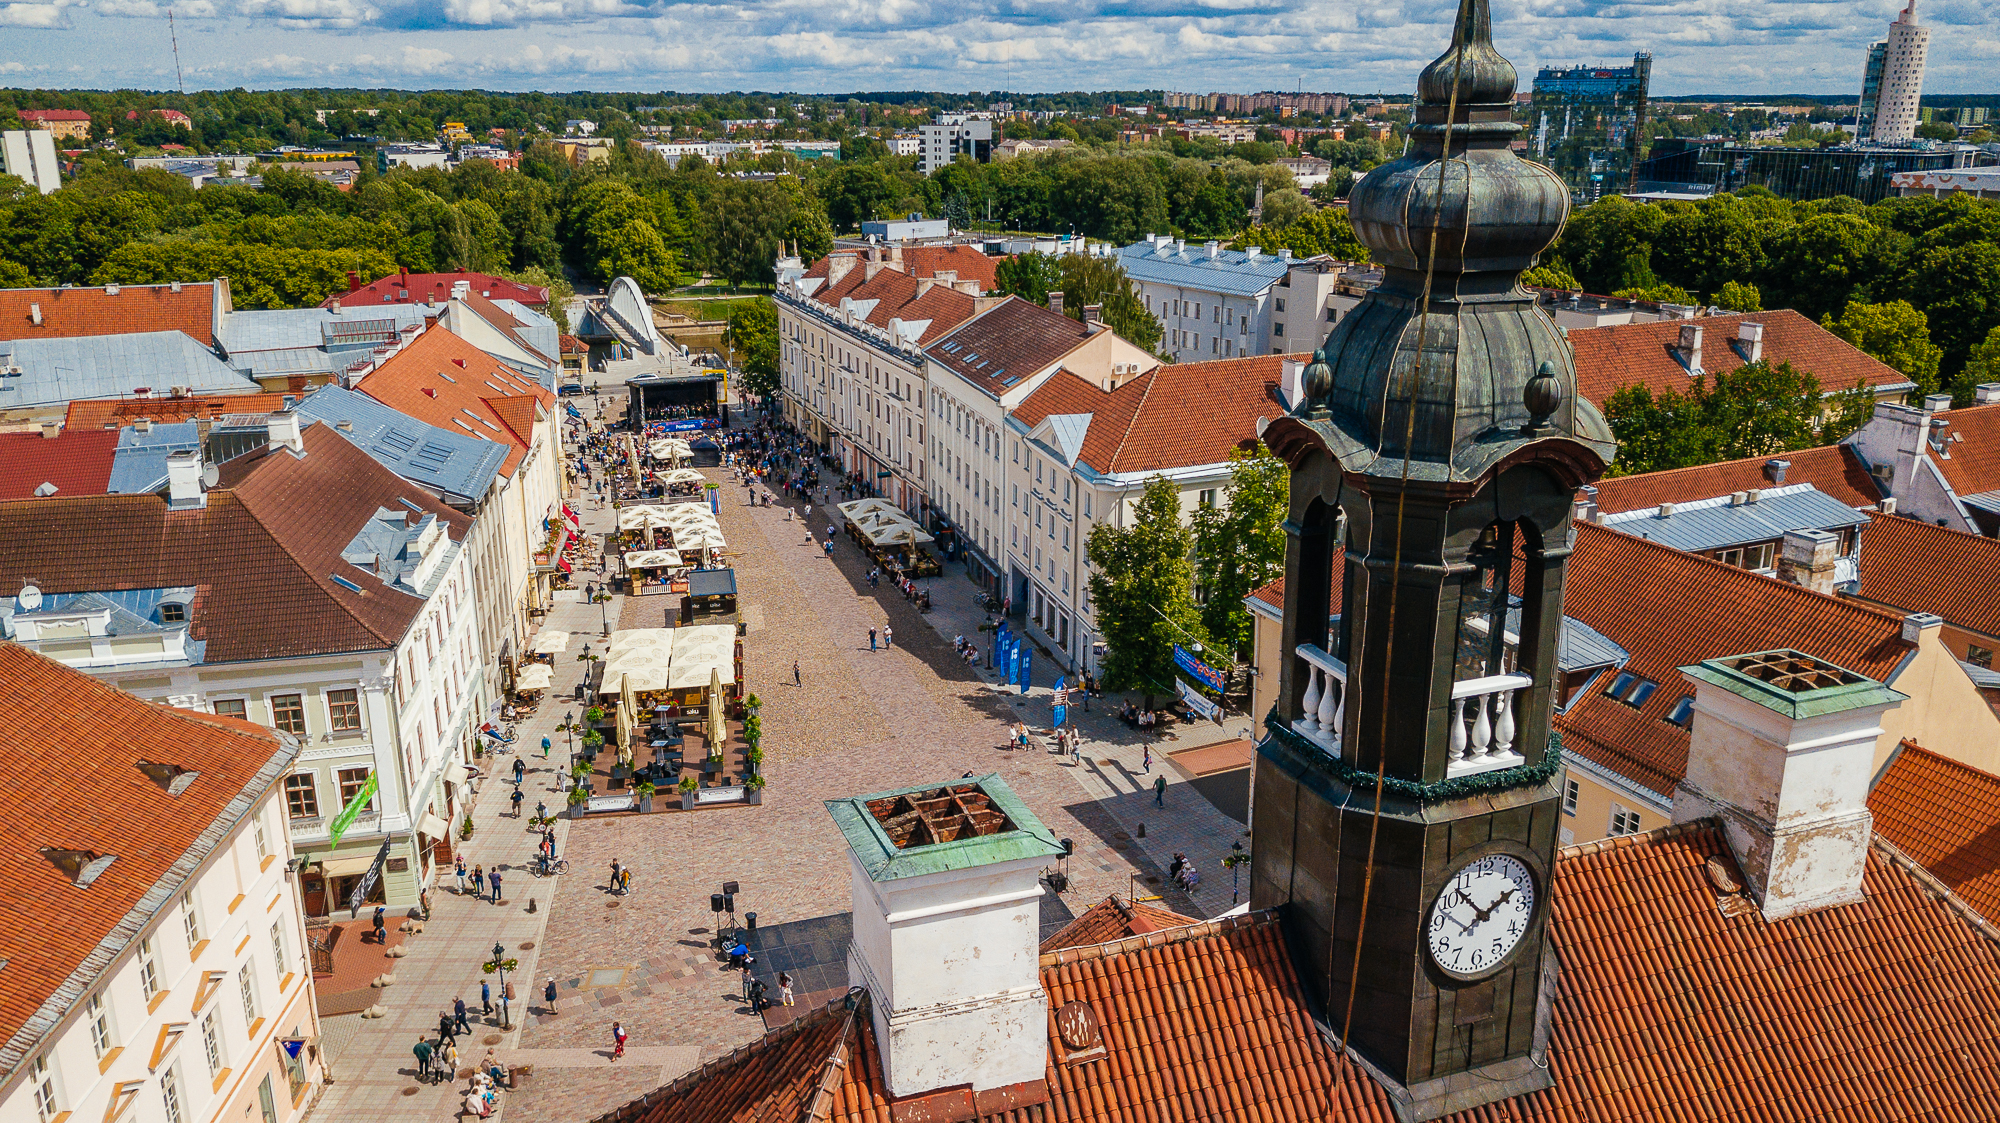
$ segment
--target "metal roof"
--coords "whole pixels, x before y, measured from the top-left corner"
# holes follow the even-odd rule
[[[302,418],[323,422],[399,476],[450,496],[473,500],[485,494],[505,460],[511,444],[502,440],[484,440],[423,423],[358,392],[327,385],[302,398],[296,408]],[[351,423],[351,432],[338,429],[339,422]]]
[[[1134,281],[1249,297],[1261,293],[1286,274],[1292,262],[1269,253],[1260,253],[1254,260],[1246,252],[1218,249],[1212,257],[1206,245],[1177,246],[1173,243],[1148,243],[1143,241],[1117,250],[1118,261]]]
[[[298,349],[369,349],[396,335],[404,326],[421,326],[425,323],[424,305],[364,305],[337,311],[319,307],[292,309],[234,311],[225,317],[217,337],[226,352],[236,359],[240,353]]]
[[[1671,514],[1663,517],[1658,507],[1618,513],[1600,519],[1602,525],[1688,552],[1704,552],[1725,547],[1781,539],[1786,532],[1805,529],[1826,530],[1862,526],[1869,521],[1866,515],[1806,483],[1768,489],[1746,494],[1746,502],[1734,504],[1732,495],[1671,505]],[[1747,494],[1757,494],[1756,502],[1747,501]]]
[[[155,492],[167,486],[167,458],[175,452],[200,450],[202,443],[196,421],[152,424],[146,433],[130,425],[121,428],[106,491],[112,494],[138,494]]]
[[[72,400],[126,397],[142,386],[164,395],[171,387],[186,386],[197,394],[259,393],[263,387],[232,369],[200,343],[180,330],[78,337],[0,341],[0,409],[16,409],[61,404]]]

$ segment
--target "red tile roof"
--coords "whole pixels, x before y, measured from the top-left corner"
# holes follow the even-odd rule
[[[48,593],[193,586],[198,590],[189,608],[189,637],[206,643],[205,664],[394,647],[414,620],[423,602],[341,559],[342,551],[379,508],[413,508],[412,521],[424,514],[438,514],[454,540],[462,540],[471,520],[408,483],[326,425],[311,425],[302,432],[306,456],[252,452],[222,464],[219,482],[201,509],[169,511],[163,497],[151,494],[0,501],[0,596],[13,596],[29,580]],[[358,592],[332,580],[334,573],[359,588]]]
[[[946,246],[913,246],[900,248],[902,262],[884,261],[887,267],[918,279],[933,277],[938,270],[955,271],[958,280],[978,280],[982,291],[993,291],[997,286],[997,264],[1005,258],[988,256],[975,247],[964,245]],[[824,278],[830,275],[833,254],[814,262],[804,270],[803,277]],[[854,250],[839,250],[840,254],[854,256],[857,260],[856,271],[864,270],[867,259],[865,254]],[[891,247],[883,247],[881,251],[886,258],[891,252]]]
[[[892,318],[906,322],[929,321],[917,340],[920,347],[941,337],[972,317],[977,304],[973,297],[942,284],[923,285],[908,275],[888,269],[879,270],[874,278],[867,278],[865,267],[856,267],[831,286],[824,286],[809,298],[837,313],[843,297],[858,302],[875,301],[863,319],[871,325],[886,330]]]
[[[559,348],[563,354],[588,354],[588,346],[584,344],[574,336],[569,334],[560,334],[559,339]]]
[[[38,433],[0,433],[0,499],[31,498],[43,483],[54,483],[60,496],[103,494],[107,488],[119,434],[110,430],[65,430],[53,440]]]
[[[1162,365],[1107,392],[1064,369],[1035,389],[1013,413],[1031,429],[1050,415],[1091,414],[1092,418],[1079,459],[1101,474],[1142,473],[1226,462],[1234,448],[1257,437],[1256,421],[1261,417],[1277,417],[1286,411],[1276,395],[1283,361],[1303,357],[1271,355]]]
[[[1874,514],[1861,539],[1859,597],[1907,612],[1931,612],[1960,627],[2000,638],[2000,541],[1937,526],[1904,516]]]
[[[202,418],[216,418],[229,414],[267,414],[285,409],[285,397],[299,397],[280,393],[249,393],[251,394],[133,398],[109,400],[77,400],[69,403],[65,424],[70,430],[120,428],[144,417],[158,423],[170,423]]]
[[[28,109],[18,111],[18,116],[24,121],[32,122],[43,121],[83,121],[87,122],[91,119],[88,112],[77,110],[55,109]]]
[[[1924,749],[1905,739],[1871,792],[1868,803],[1876,831],[1945,884],[1989,920],[2000,920],[2000,778]]]
[[[1688,502],[1728,495],[1736,491],[1779,486],[1765,468],[1772,458],[1790,461],[1783,484],[1811,483],[1818,490],[1857,508],[1875,504],[1883,497],[1856,453],[1843,444],[1679,469],[1608,478],[1598,481],[1597,501],[1603,515],[1655,507],[1661,502]]]
[[[1737,894],[1726,900],[1707,879],[1708,861],[1734,862],[1712,819],[1563,850],[1556,861],[1551,931],[1560,962],[1550,1054],[1553,1088],[1445,1117],[1452,1123],[1591,1123],[1827,1119],[1991,1120],[1996,1100],[1991,1073],[2000,1062],[2000,935],[1914,863],[1880,841],[1866,858],[1865,901],[1771,923]],[[1129,1123],[1189,1120],[1392,1122],[1394,1117],[1383,1089],[1327,1043],[1308,1009],[1274,913],[1268,911],[1042,955],[1040,976],[1052,1010],[1046,1106],[929,1116],[997,1123]],[[893,1123],[871,1021],[835,1005],[802,1021],[818,1050],[775,1036],[602,1119],[622,1123],[766,1119]],[[1097,1013],[1107,1054],[1100,1060],[1067,1065],[1052,1012],[1068,1001],[1086,1002]],[[688,1110],[705,1081],[722,1093]]]
[[[1661,795],[1670,795],[1687,768],[1688,732],[1664,720],[1682,695],[1692,692],[1677,669],[1712,657],[1784,647],[1796,649],[1880,681],[1888,678],[1910,648],[1900,640],[1902,614],[1819,593],[1594,524],[1579,522],[1568,572],[1564,611],[1632,653],[1624,668],[1660,685],[1643,706],[1636,709],[1602,694],[1607,682],[1595,683],[1557,722],[1568,748]]]
[[[1284,608],[1284,599],[1285,579],[1281,577],[1269,584],[1253,591],[1250,596],[1281,614]],[[1337,566],[1335,572],[1340,572]]]
[[[171,285],[131,285],[54,288],[0,289],[0,339],[53,339],[179,330],[208,347],[214,347],[213,321],[216,287],[213,281],[182,283],[176,293]]]
[[[1816,377],[1825,393],[1850,390],[1865,384],[1878,388],[1910,382],[1903,374],[1868,355],[1793,310],[1711,316],[1692,321],[1663,321],[1571,330],[1567,335],[1575,356],[1580,394],[1601,407],[1614,391],[1629,385],[1644,385],[1656,394],[1669,389],[1685,392],[1692,380],[1673,352],[1681,326],[1692,323],[1703,328],[1702,367],[1711,373],[1731,371],[1744,363],[1731,344],[1740,321],[1764,324],[1763,357],[1774,365],[1781,360]]]
[[[1061,949],[1087,946],[1121,940],[1129,937],[1196,924],[1196,920],[1144,902],[1127,903],[1114,894],[1106,898],[1041,943],[1040,951],[1045,954]]]
[[[469,282],[471,294],[492,299],[511,299],[530,306],[541,306],[548,302],[550,295],[547,288],[513,281],[487,274],[462,271],[445,273],[398,273],[364,284],[358,284],[358,277],[350,276],[350,288],[329,298],[320,306],[329,307],[337,299],[347,308],[386,303],[441,303],[449,299],[453,284],[460,281]]]
[[[1086,324],[1011,295],[926,348],[927,357],[996,399],[1008,391],[1014,384],[1060,361],[1094,334]]]
[[[444,327],[433,325],[357,383],[355,389],[416,419],[443,428],[511,445],[501,471],[511,478],[532,442],[535,409],[545,413],[553,409],[554,395]]]
[[[0,1068],[13,1070],[47,1030],[22,1029],[61,990],[65,995],[49,1013],[59,1018],[154,914],[178,897],[177,888],[217,843],[202,836],[219,822],[229,826],[242,811],[229,806],[247,791],[262,794],[298,749],[269,730],[244,722],[157,706],[11,643],[0,645],[0,744],[17,775],[62,776],[62,782],[16,783],[9,792],[7,842],[0,852]],[[117,857],[86,889],[41,852],[46,848]],[[199,774],[179,795],[171,795],[138,767],[139,761],[174,765]]]
[[[1945,459],[1932,452],[1931,459],[1960,498],[2000,489],[2000,404],[1954,409],[1935,416],[1949,422],[1944,432],[1951,443],[1946,446],[1950,459]]]

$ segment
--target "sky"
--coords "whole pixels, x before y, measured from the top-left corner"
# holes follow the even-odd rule
[[[1148,89],[1248,92],[1269,89],[1403,93],[1448,40],[1453,0],[211,0],[0,0],[0,86],[171,89],[177,84],[166,13],[172,7],[186,88],[385,87],[424,89],[845,92],[858,90],[1017,91]],[[1628,61],[1635,51],[1652,51],[1655,94],[1858,93],[1866,50],[1901,8],[1901,0],[1870,0],[1841,4],[1783,0],[1494,0],[1495,40],[1528,81],[1537,66]],[[2000,5],[1988,0],[1918,0],[1921,22],[1932,27],[1926,93],[1986,93],[2000,90]]]

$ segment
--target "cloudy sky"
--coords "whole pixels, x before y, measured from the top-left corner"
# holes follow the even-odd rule
[[[728,91],[1167,89],[1243,91],[1278,89],[1408,92],[1420,67],[1442,49],[1454,0],[439,0],[0,0],[0,85],[169,89],[176,83],[166,13],[173,8],[187,87],[373,86],[567,90]],[[1638,49],[1654,53],[1654,91],[1660,93],[1858,93],[1865,50],[1900,8],[1902,0],[1863,0],[1842,4],[1784,0],[1495,0],[1496,39],[1518,67],[1627,59]],[[1922,21],[1933,28],[1926,92],[1992,92],[2000,50],[2000,5],[1987,0],[1922,0]]]

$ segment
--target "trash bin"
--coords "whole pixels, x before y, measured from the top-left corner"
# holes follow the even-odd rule
[[[746,928],[753,932],[757,926],[757,913],[753,911],[745,913]]]

